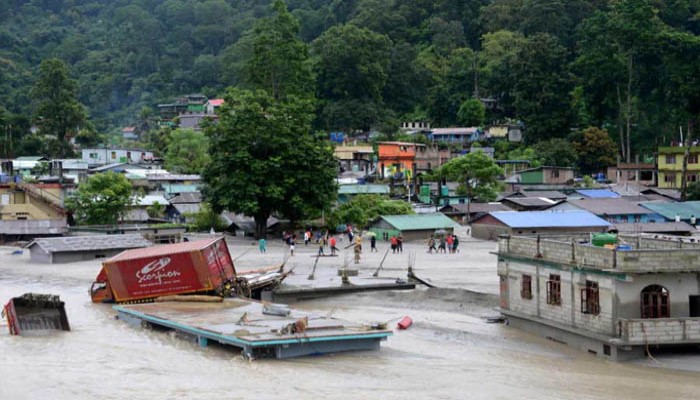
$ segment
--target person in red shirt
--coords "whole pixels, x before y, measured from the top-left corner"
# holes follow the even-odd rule
[[[329,240],[329,244],[331,251],[331,255],[336,255],[336,249],[337,251],[336,244],[336,238],[333,236],[331,236]]]
[[[392,253],[396,253],[397,248],[398,244],[398,240],[396,236],[392,236],[390,240],[391,248],[392,249]]]
[[[453,248],[454,238],[451,234],[449,235],[446,237],[447,248],[450,253],[453,253]]]

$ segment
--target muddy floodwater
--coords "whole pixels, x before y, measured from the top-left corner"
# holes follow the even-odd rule
[[[504,325],[486,323],[483,316],[495,314],[498,281],[493,242],[462,240],[459,254],[427,254],[422,244],[405,244],[403,254],[389,254],[380,275],[404,277],[410,253],[415,255],[415,274],[439,287],[435,289],[420,288],[413,291],[368,293],[295,303],[295,307],[358,322],[393,321],[407,314],[416,322],[406,331],[397,331],[375,352],[356,352],[282,360],[244,360],[237,350],[211,346],[206,349],[168,333],[133,328],[116,319],[110,305],[92,304],[87,291],[100,268],[99,261],[49,265],[30,263],[28,254],[12,255],[14,248],[0,248],[0,303],[26,292],[57,293],[64,299],[72,331],[34,337],[10,337],[6,325],[0,326],[0,400],[149,399],[595,399],[700,399],[700,360],[698,355],[677,354],[625,364],[611,363]],[[252,242],[239,240],[232,243],[231,250],[239,270],[256,268],[281,262],[285,250],[280,241],[269,241],[268,254],[260,255]],[[300,244],[287,265],[297,274],[309,274],[317,247]],[[360,270],[373,270],[380,263],[386,244],[380,243],[380,252],[363,255]],[[317,268],[335,269],[346,260],[344,253],[339,257],[321,259]]]

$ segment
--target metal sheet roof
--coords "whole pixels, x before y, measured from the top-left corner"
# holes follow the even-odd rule
[[[388,185],[372,184],[366,184],[362,185],[340,185],[338,192],[340,194],[389,194],[389,189]]]
[[[527,191],[521,190],[505,196],[505,198],[522,197],[526,197],[547,198],[553,200],[562,200],[567,198],[566,194],[556,191]]]
[[[617,198],[586,198],[578,200],[569,200],[570,204],[581,209],[589,211],[597,215],[610,215],[633,214],[652,214],[653,212],[646,208],[641,207],[625,199],[619,197]]]
[[[152,246],[152,243],[139,234],[132,234],[128,235],[102,235],[80,236],[49,238],[39,238],[29,243],[26,247],[30,248],[35,245],[50,253],[69,252],[98,250],[119,249],[128,249],[146,247]]]
[[[182,193],[169,199],[170,204],[177,204],[198,203],[202,203],[202,196],[200,192],[185,192],[187,193]]]
[[[505,205],[497,202],[493,203],[472,203],[469,205],[465,203],[463,204],[460,203],[447,205],[440,208],[440,211],[444,213],[467,213],[468,208],[470,213],[485,213],[493,211],[511,211],[512,209]]]
[[[697,231],[694,227],[687,223],[683,222],[670,222],[666,223],[618,223],[614,224],[614,228],[620,232],[631,233],[666,233],[670,234],[677,233],[687,233]]]
[[[621,196],[617,193],[608,189],[580,189],[575,192],[589,198],[616,198]]]
[[[661,215],[668,220],[674,220],[676,215],[679,215],[680,219],[686,220],[690,219],[691,215],[695,215],[698,218],[700,218],[700,201],[689,201],[685,202],[646,202],[640,203],[640,206],[651,210]]]
[[[452,228],[457,225],[453,220],[441,213],[432,213],[428,214],[393,215],[385,216],[381,216],[385,221],[400,231],[421,230],[448,228]]]
[[[511,228],[556,228],[579,227],[609,227],[610,223],[585,210],[564,210],[562,211],[523,211],[519,212],[513,211],[500,211],[490,212],[489,214]]]
[[[508,197],[510,198],[503,199],[502,202],[510,202],[514,204],[526,207],[546,207],[555,205],[559,202],[548,198],[530,197]]]

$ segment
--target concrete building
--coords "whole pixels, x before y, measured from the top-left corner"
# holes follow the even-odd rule
[[[645,350],[652,351],[660,347],[685,344],[698,346],[700,340],[700,245],[695,243],[656,239],[646,236],[624,236],[628,250],[599,247],[579,242],[579,238],[542,239],[531,237],[502,235],[498,243],[498,274],[500,278],[500,308],[512,327],[519,328],[611,360],[624,360],[644,356]]]
[[[363,172],[366,176],[373,168],[374,160],[374,151],[372,146],[351,146],[342,145],[334,147],[334,156],[338,159],[341,171]]]
[[[682,184],[683,164],[684,157],[687,149],[688,153],[686,172],[686,181],[688,185],[699,180],[700,174],[700,164],[699,160],[700,154],[700,146],[669,146],[667,147],[658,147],[657,165],[658,173],[658,188],[681,188]]]
[[[613,183],[622,184],[631,183],[648,186],[655,186],[657,183],[657,170],[655,160],[651,157],[641,162],[640,163],[639,156],[635,156],[635,161],[630,163],[622,162],[619,156],[618,157],[616,165],[608,167],[606,177]]]
[[[481,216],[493,211],[511,211],[513,210],[499,202],[493,202],[491,203],[475,203],[453,204],[446,205],[440,208],[439,211],[459,223],[467,223]]]
[[[384,238],[401,235],[405,241],[420,240],[424,240],[441,230],[447,233],[453,232],[456,223],[448,217],[441,213],[427,213],[425,214],[397,215],[382,216],[374,223],[370,227],[370,231],[374,232],[378,238]]]
[[[581,210],[568,210],[564,211],[502,211],[490,212],[472,221],[472,236],[479,239],[494,240],[503,234],[512,235],[566,234],[573,233],[582,233],[605,232],[612,224],[587,211]]]
[[[29,249],[31,261],[45,263],[65,263],[90,260],[111,257],[127,249],[148,247],[153,244],[138,233],[130,235],[107,235],[79,236],[48,238],[38,238],[31,242],[25,247]]]
[[[536,190],[545,190],[558,189],[570,186],[573,182],[574,176],[573,168],[563,167],[541,166],[542,167],[533,168],[520,171],[506,179],[504,182],[510,186],[509,190],[516,191],[527,189]]]
[[[82,159],[88,162],[90,166],[95,166],[104,165],[112,163],[125,163],[134,164],[148,162],[152,162],[154,158],[153,152],[141,149],[119,148],[85,148],[81,150],[82,154]]]
[[[438,142],[459,143],[467,143],[480,140],[484,136],[484,132],[479,127],[452,127],[448,128],[434,128],[430,130],[427,136],[430,141]]]

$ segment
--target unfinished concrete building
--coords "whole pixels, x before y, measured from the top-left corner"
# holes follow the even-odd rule
[[[644,356],[646,351],[671,346],[700,344],[700,244],[686,239],[662,239],[651,236],[625,236],[626,246],[618,249],[593,246],[581,236],[544,238],[502,235],[499,239],[498,258],[498,273],[500,277],[500,308],[512,326],[525,330],[611,360],[625,360]]]

